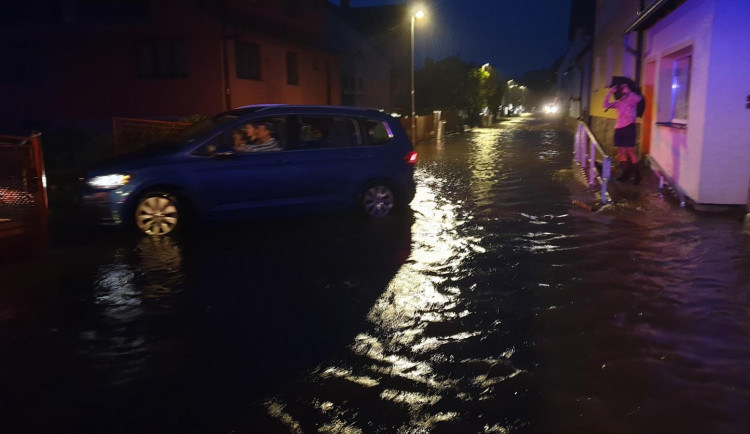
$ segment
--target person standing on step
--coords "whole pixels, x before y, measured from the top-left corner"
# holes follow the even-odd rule
[[[603,106],[605,110],[613,108],[618,111],[614,134],[614,144],[618,151],[618,159],[622,172],[616,181],[628,181],[632,173],[634,177],[633,183],[637,185],[642,180],[638,163],[638,158],[635,151],[636,139],[636,126],[637,106],[642,97],[631,89],[628,84],[617,84],[613,83],[609,86],[609,90],[604,100]],[[610,100],[614,94],[615,100]]]

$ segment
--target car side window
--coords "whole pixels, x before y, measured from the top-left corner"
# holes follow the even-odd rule
[[[243,134],[237,137],[236,142],[233,142],[233,150],[237,152],[246,152],[250,153],[259,152],[276,152],[290,149],[289,130],[289,123],[284,115],[271,117],[254,118],[242,123],[238,130]]]
[[[356,119],[345,117],[319,116],[299,116],[299,128],[298,141],[300,149],[348,148],[362,145],[362,138],[360,132],[359,124]]]
[[[367,119],[365,122],[365,127],[367,134],[369,145],[382,145],[390,141],[393,137],[392,131],[386,122],[377,120]]]
[[[193,155],[206,157],[211,156],[219,152],[228,152],[233,150],[232,146],[236,136],[236,131],[231,129],[223,132],[221,134],[215,137],[194,151]]]

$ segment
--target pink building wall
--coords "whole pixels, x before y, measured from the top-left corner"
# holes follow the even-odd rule
[[[46,45],[45,77],[37,80],[9,82],[0,82],[0,93],[4,102],[0,106],[0,118],[7,120],[106,121],[115,117],[177,118],[195,114],[210,115],[231,107],[257,103],[340,104],[340,83],[337,57],[320,48],[325,30],[325,8],[319,6],[319,0],[299,2],[303,9],[296,20],[286,17],[280,2],[269,0],[254,2],[245,25],[228,36],[220,21],[207,10],[176,0],[155,0],[148,18],[120,23],[105,23],[92,28],[63,23],[49,27],[5,29],[0,31],[0,37],[35,38]],[[151,40],[160,38],[182,38],[185,42],[188,76],[176,78],[138,78],[136,45],[139,40]],[[262,77],[259,81],[237,79],[234,54],[234,40],[237,36],[260,45]],[[286,84],[286,51],[297,52],[299,85]],[[255,22],[268,22],[269,33]]]
[[[690,76],[688,120],[684,128],[678,129],[665,125],[656,125],[652,133],[651,155],[654,159],[692,200],[700,204],[747,205],[750,181],[750,110],[746,108],[750,85],[747,79],[750,68],[750,28],[746,24],[750,18],[750,4],[728,0],[691,0],[680,5],[676,10],[654,25],[647,33],[646,64],[655,63],[655,122],[666,122],[669,117],[671,94],[671,57],[675,53],[690,53],[692,57]]]

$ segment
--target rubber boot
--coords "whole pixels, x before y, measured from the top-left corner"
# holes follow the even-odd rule
[[[642,178],[639,166],[639,163],[633,163],[632,170],[634,173],[633,185],[637,185],[641,182]]]
[[[630,176],[630,172],[632,167],[630,162],[628,161],[622,161],[624,162],[620,162],[621,172],[620,176],[615,179],[617,181],[623,182],[629,180]]]

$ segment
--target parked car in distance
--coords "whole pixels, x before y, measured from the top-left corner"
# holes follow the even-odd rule
[[[243,107],[221,113],[186,129],[172,139],[120,157],[87,173],[80,200],[101,224],[133,226],[148,235],[166,235],[184,225],[186,221],[222,219],[359,208],[366,215],[380,217],[390,214],[394,208],[408,206],[416,191],[413,176],[417,155],[398,119],[374,109],[330,106],[261,105]]]

